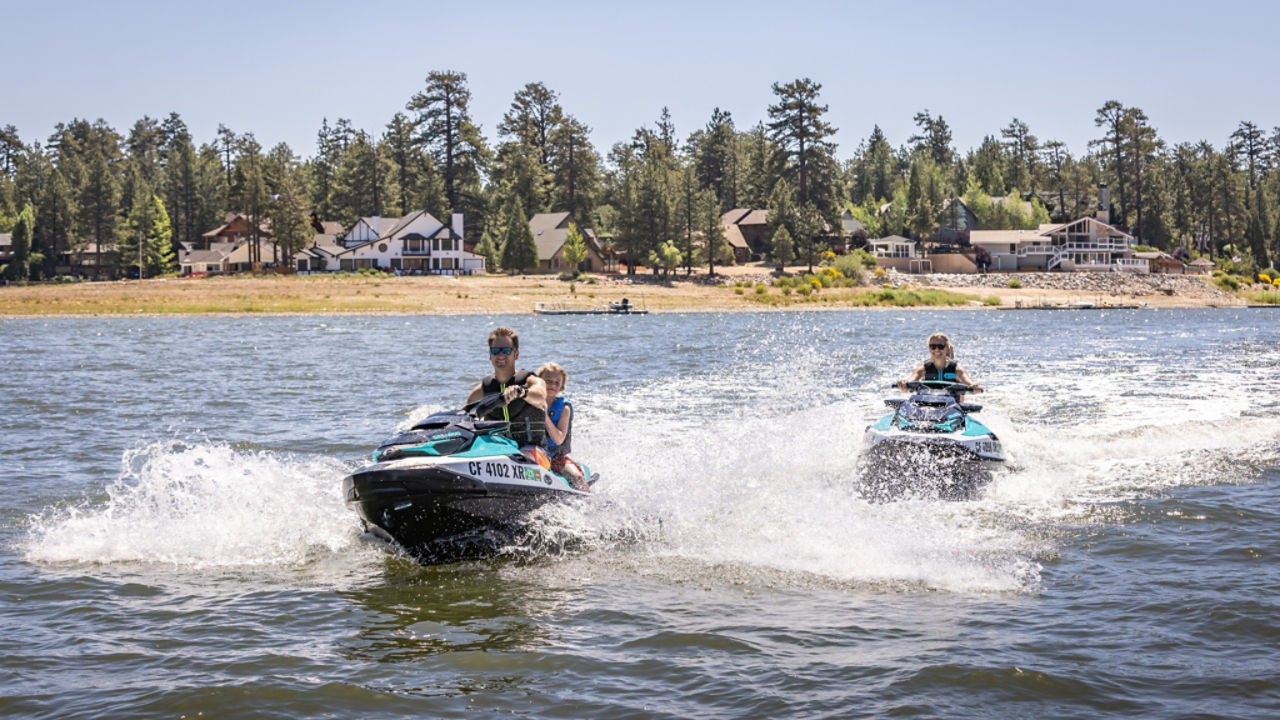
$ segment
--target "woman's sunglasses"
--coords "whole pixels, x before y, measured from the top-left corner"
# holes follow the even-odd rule
[[[938,344],[930,343],[928,347],[932,350],[941,350],[946,349],[947,346],[944,344]]]
[[[512,347],[490,347],[490,351],[492,356],[503,355],[511,355],[515,349]]]

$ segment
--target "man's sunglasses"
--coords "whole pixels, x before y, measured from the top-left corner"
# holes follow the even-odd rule
[[[933,350],[939,350],[946,349],[947,346],[944,344],[936,344],[930,343],[929,348]]]
[[[503,355],[511,355],[514,351],[514,347],[490,347],[490,351],[492,356]]]

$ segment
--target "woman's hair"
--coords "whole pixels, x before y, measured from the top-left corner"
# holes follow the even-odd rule
[[[535,374],[541,378],[548,373],[556,373],[560,375],[562,379],[562,389],[567,383],[567,373],[563,367],[553,362],[548,362],[539,367]]]
[[[947,344],[947,356],[950,360],[955,358],[955,353],[954,346],[949,339],[948,336],[940,332],[936,332],[927,338],[929,343],[939,340]]]

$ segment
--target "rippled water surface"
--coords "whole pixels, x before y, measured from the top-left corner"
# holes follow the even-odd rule
[[[1280,317],[1273,310],[849,312],[611,317],[361,317],[65,319],[0,319],[0,568],[0,715],[16,717],[481,717],[498,714],[537,717],[1277,717],[1280,709]],[[498,323],[520,330],[524,368],[552,359],[567,367],[575,415],[575,453],[603,475],[592,502],[548,509],[532,519],[536,541],[491,561],[423,568],[362,537],[357,519],[343,504],[339,484],[393,428],[433,410],[455,405],[487,369],[484,336]],[[927,334],[950,333],[964,366],[992,391],[976,399],[1012,457],[975,501],[866,502],[856,484],[863,429],[881,413],[889,384],[923,359]]]

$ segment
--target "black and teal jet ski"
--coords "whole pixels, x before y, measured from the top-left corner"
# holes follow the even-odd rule
[[[344,500],[357,511],[367,530],[380,539],[391,541],[423,564],[437,564],[490,556],[520,540],[525,517],[545,503],[589,496],[588,490],[575,488],[568,478],[552,471],[546,453],[539,447],[521,447],[511,436],[508,422],[479,419],[503,402],[500,394],[490,394],[468,408],[432,414],[409,429],[385,440],[373,455],[373,462],[343,479]],[[579,465],[591,484],[597,479],[585,466]]]
[[[868,426],[865,433],[866,447],[862,463],[864,493],[878,500],[906,496],[972,497],[980,485],[990,479],[990,468],[1006,460],[999,437],[972,415],[983,408],[979,404],[961,401],[959,397],[974,391],[968,385],[946,381],[915,381],[906,384],[911,394],[908,398],[887,398],[884,403],[894,411]]]

